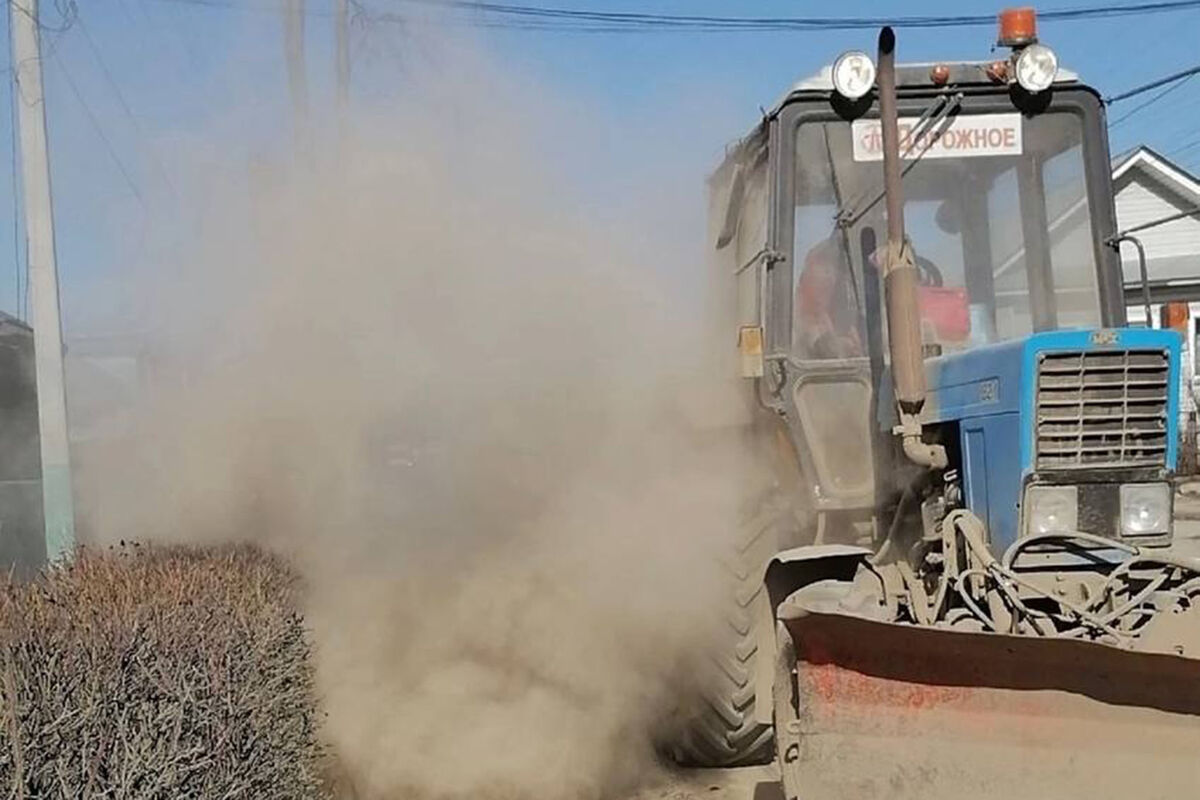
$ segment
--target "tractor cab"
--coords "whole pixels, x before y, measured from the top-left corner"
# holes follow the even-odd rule
[[[917,270],[915,322],[930,390],[918,417],[959,463],[977,435],[967,436],[966,405],[996,412],[988,430],[1006,441],[990,443],[988,457],[1004,461],[1004,476],[970,475],[955,462],[965,492],[977,500],[1006,484],[995,509],[979,508],[1006,543],[1017,536],[1021,476],[1032,478],[1031,454],[1038,431],[1024,431],[1020,414],[1020,344],[1046,332],[1113,330],[1126,325],[1120,259],[1111,239],[1116,232],[1103,104],[1097,92],[1059,64],[1055,53],[1021,25],[1001,31],[1000,46],[1012,48],[1010,58],[975,62],[896,65],[894,79],[905,232]],[[894,501],[912,479],[904,459],[896,460],[890,431],[898,422],[891,392],[888,313],[883,273],[887,234],[880,99],[875,64],[867,53],[849,51],[814,76],[796,84],[750,134],[735,146],[714,178],[714,200],[724,205],[717,253],[736,276],[743,374],[757,378],[757,398],[786,424],[814,511],[843,520]],[[1169,467],[1165,385],[1157,441],[1153,465]],[[1108,451],[1083,458],[1079,465],[1103,465]],[[1112,444],[1108,438],[1075,442],[1081,447]]]

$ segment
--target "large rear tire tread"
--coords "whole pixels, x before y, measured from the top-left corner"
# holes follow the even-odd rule
[[[796,527],[795,515],[778,490],[772,490],[754,504],[754,510],[747,515],[736,547],[724,564],[730,578],[732,596],[725,622],[723,647],[711,656],[697,708],[675,749],[675,759],[686,766],[717,768],[765,764],[773,758],[773,726],[756,721],[755,681],[757,668],[759,615],[756,607],[765,592],[763,572],[766,563],[789,538],[788,531]]]

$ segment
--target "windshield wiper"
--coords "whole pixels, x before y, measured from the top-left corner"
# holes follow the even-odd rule
[[[961,91],[951,96],[942,95],[923,112],[909,138],[909,145],[901,155],[902,159],[911,156],[918,142],[924,143],[921,149],[904,167],[901,174],[903,178],[924,156],[936,141],[941,137],[952,122],[951,115],[961,106],[964,95]],[[846,229],[853,227],[864,216],[885,196],[885,188],[879,187],[872,196],[865,193],[859,195],[853,204],[841,207],[835,215],[835,224],[839,227]],[[871,200],[863,205],[863,198],[869,196]]]

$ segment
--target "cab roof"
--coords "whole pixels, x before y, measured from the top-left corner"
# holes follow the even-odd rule
[[[924,87],[935,88],[929,74],[932,67],[942,65],[950,67],[950,77],[946,85],[976,85],[997,86],[988,76],[986,70],[993,61],[943,62],[921,62],[898,64],[896,68],[898,89]],[[798,81],[786,91],[768,114],[773,117],[794,94],[805,92],[831,92],[835,90],[832,75],[832,64],[825,64],[816,73]],[[1078,74],[1070,70],[1060,67],[1054,80],[1055,84],[1080,82]]]
[[[930,77],[931,68],[939,64],[949,67],[950,74],[946,87],[977,86],[997,87],[997,83],[988,77],[986,69],[995,60],[957,62],[922,62],[898,64],[896,68],[896,83],[898,89],[936,88]],[[777,116],[785,105],[798,96],[835,92],[832,76],[833,64],[826,64],[815,73],[798,81],[789,88],[745,136],[727,146],[722,164],[715,172],[713,177],[722,172],[732,157],[764,136],[766,123]],[[1059,67],[1054,84],[1079,84],[1080,76],[1070,69]]]

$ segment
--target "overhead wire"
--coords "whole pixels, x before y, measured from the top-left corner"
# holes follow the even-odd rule
[[[621,12],[524,5],[473,0],[391,0],[399,3],[475,13],[472,24],[481,27],[523,30],[594,32],[637,32],[675,30],[707,32],[720,30],[763,31],[770,30],[847,30],[888,25],[916,28],[976,26],[994,24],[994,15],[942,15],[886,17],[758,17]],[[1182,2],[1155,2],[1116,4],[1046,11],[1039,15],[1041,19],[1053,21],[1107,18],[1200,9],[1200,2],[1190,1]],[[1110,123],[1110,127],[1121,125],[1190,81],[1200,70],[1198,65],[1106,98],[1105,103],[1112,105],[1161,87],[1167,87]],[[374,14],[374,21],[395,21],[399,18],[387,14]]]
[[[95,131],[104,144],[111,159],[123,177],[130,191],[142,207],[147,210],[144,198],[141,191],[129,170],[121,159],[112,142],[107,135],[91,107],[87,102],[70,72],[56,51],[53,56],[68,86],[84,111]]]
[[[707,31],[746,30],[850,30],[890,25],[894,27],[921,28],[982,26],[995,24],[995,16],[991,14],[957,15],[846,17],[806,17],[784,16],[762,17],[603,11],[489,2],[482,0],[394,0],[395,2],[485,13],[502,17],[550,20],[578,25],[601,23],[633,28],[642,27]],[[1172,2],[1149,2],[1105,5],[1046,11],[1038,15],[1043,21],[1059,21],[1140,15],[1200,8],[1199,0],[1176,0]]]
[[[389,0],[393,3],[454,12],[471,12],[471,16],[461,17],[459,21],[471,26],[526,31],[603,33],[666,32],[836,31],[874,28],[885,24],[903,28],[934,28],[988,26],[996,24],[993,14],[844,17],[794,16],[739,16],[624,12],[464,0]],[[1097,5],[1040,12],[1039,18],[1045,21],[1065,21],[1111,18],[1174,12],[1200,8],[1200,0],[1162,0],[1154,2]],[[156,0],[162,2],[241,11],[277,13],[282,6],[222,0]],[[424,22],[441,23],[446,20],[427,19],[415,20],[407,16],[375,14],[375,21],[399,23]],[[307,16],[326,17],[331,13],[321,9],[306,9]]]
[[[1156,133],[1159,138],[1171,142],[1183,142],[1163,151],[1164,156],[1176,156],[1200,146],[1200,137],[1195,136],[1196,130],[1194,119],[1196,110],[1200,110],[1200,91],[1196,96],[1183,103],[1172,103],[1170,108],[1171,112],[1170,119],[1164,120],[1162,126],[1156,126]]]
[[[176,20],[170,15],[165,16],[165,22],[152,15],[145,0],[138,0],[138,4],[148,24],[158,29],[162,38],[166,38],[164,34],[169,33],[178,43],[191,66],[196,69],[202,69],[202,62],[193,43],[185,33],[176,24]],[[226,4],[213,7],[233,10],[233,6]],[[272,13],[278,13],[277,9]]]
[[[102,75],[114,94],[124,114],[130,121],[140,137],[146,144],[146,151],[156,170],[173,197],[178,198],[178,193],[169,175],[157,154],[152,141],[147,136],[139,118],[133,112],[123,93],[108,67],[88,28],[82,14],[77,13],[76,20],[78,24],[78,29],[82,35],[99,67]]]
[[[1200,146],[1200,137],[1191,140],[1176,148],[1167,151],[1166,155],[1171,156],[1193,149],[1198,146]]]
[[[1109,128],[1114,128],[1122,124],[1130,119],[1135,115],[1175,91],[1186,85],[1191,79],[1195,77],[1195,73],[1192,74],[1168,86],[1148,99],[1139,104],[1109,123]]]
[[[75,0],[55,0],[54,5],[62,21],[57,25],[47,25],[40,14],[35,20],[40,31],[60,34],[65,33],[74,23],[78,10]],[[18,5],[12,0],[8,0],[8,5],[19,13],[34,18],[28,9]]]
[[[229,0],[155,0],[156,2],[216,9],[228,11],[267,14],[279,14],[283,9],[283,5],[277,1],[270,4]],[[313,17],[328,18],[332,17],[332,12],[311,7],[305,9],[303,13],[305,17]]]
[[[433,18],[368,9],[366,2],[354,0],[355,12],[373,23],[462,25],[499,30],[542,32],[625,33],[812,31],[856,30],[887,25],[910,28],[946,28],[994,25],[996,16],[990,14],[839,17],[827,16],[751,16],[630,12],[469,0],[386,0],[393,6],[423,7],[445,13]],[[1200,9],[1200,0],[1162,0],[1155,2],[1105,4],[1044,11],[1038,15],[1042,21],[1075,21],[1089,19],[1106,19],[1186,11]],[[1157,94],[1112,121],[1110,128],[1123,124],[1178,89],[1200,71],[1200,64],[1104,99],[1110,105],[1162,88]],[[229,0],[156,0],[162,2],[228,10],[275,13],[281,8],[278,3],[262,4]],[[308,8],[307,16],[329,16],[328,10]]]
[[[1162,86],[1189,78],[1200,72],[1200,64],[1188,68],[1154,80],[1124,92],[1105,98],[1104,102],[1110,105],[1133,97]]]
[[[1124,146],[1134,150],[1150,139],[1161,154],[1170,156],[1193,138],[1196,132],[1195,120],[1200,109],[1200,81],[1193,78],[1173,85],[1180,86],[1181,90],[1170,94],[1163,102],[1156,102],[1143,108],[1135,107],[1124,113],[1110,116],[1109,131],[1114,151]],[[1161,89],[1149,98],[1150,100],[1167,90]]]
[[[1177,140],[1188,137],[1195,129],[1195,112],[1200,111],[1200,91],[1196,91],[1200,86],[1200,82],[1188,82],[1191,91],[1144,113],[1148,115],[1154,114],[1156,135],[1166,140]]]

